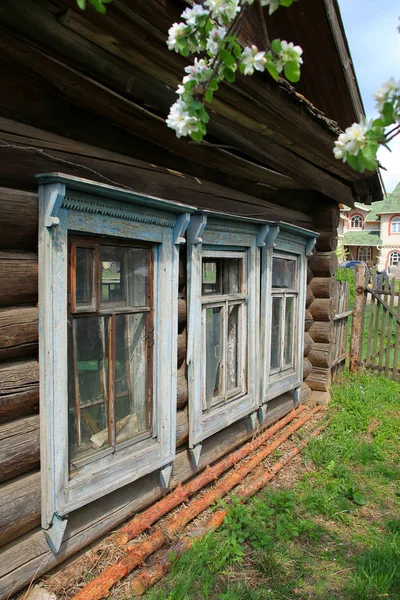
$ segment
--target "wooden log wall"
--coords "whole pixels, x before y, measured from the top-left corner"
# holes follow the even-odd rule
[[[330,202],[320,208],[315,214],[315,229],[320,233],[313,256],[309,259],[307,280],[310,291],[306,297],[314,299],[307,306],[306,322],[307,338],[305,338],[305,344],[308,349],[307,358],[307,364],[304,370],[305,381],[313,392],[312,399],[318,402],[325,401],[331,385],[334,335],[333,320],[335,313],[335,297],[338,284],[334,276],[338,262],[335,252],[337,241],[337,228],[340,216],[338,205]]]

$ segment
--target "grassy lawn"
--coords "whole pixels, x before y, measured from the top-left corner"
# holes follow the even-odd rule
[[[400,599],[400,385],[380,377],[365,375],[358,378],[346,377],[335,385],[330,409],[332,420],[329,428],[304,451],[291,478],[283,478],[244,505],[240,505],[232,498],[228,501],[230,508],[227,519],[221,529],[200,541],[175,564],[169,576],[145,596],[149,600],[261,600],[342,599],[357,600]]]

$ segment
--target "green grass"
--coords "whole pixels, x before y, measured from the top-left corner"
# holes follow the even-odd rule
[[[301,470],[291,489],[266,489],[243,506],[231,497],[226,504],[229,508],[228,517],[220,529],[199,542],[179,559],[166,579],[147,593],[147,600],[301,600],[305,599],[346,600],[400,599],[400,385],[382,378],[365,375],[357,378],[347,376],[334,386],[331,408],[332,421],[325,433],[311,442],[303,454],[303,461],[307,468]]]

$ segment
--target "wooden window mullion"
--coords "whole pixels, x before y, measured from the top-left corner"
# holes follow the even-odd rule
[[[74,319],[72,319],[72,342],[73,360],[74,382],[74,389],[76,428],[76,432],[77,446],[79,447],[81,444],[81,422],[80,399],[79,383],[78,374],[78,357],[77,353],[76,332],[76,323]]]
[[[115,448],[116,444],[115,394],[115,370],[116,348],[116,315],[114,314],[109,318],[108,341],[108,413],[107,417],[108,425],[108,439],[110,447]]]

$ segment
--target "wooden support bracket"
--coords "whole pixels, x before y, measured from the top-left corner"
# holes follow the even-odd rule
[[[57,214],[63,202],[64,198],[64,194],[59,193],[55,185],[49,197],[48,202],[46,209],[46,213],[44,217],[44,226],[48,228],[58,226],[60,222]]]
[[[281,228],[277,225],[278,226],[269,227],[269,230],[267,236],[265,240],[265,245],[268,249],[275,246],[275,241],[279,233],[280,229]]]
[[[168,489],[172,471],[173,463],[170,463],[161,468],[160,473],[160,479],[161,485],[163,489]]]
[[[203,243],[201,236],[206,226],[207,222],[207,215],[191,215],[190,220],[187,231],[187,235],[188,243],[195,244]]]
[[[191,454],[195,463],[196,467],[199,465],[200,458],[202,450],[202,443],[197,443],[199,444],[194,445],[192,449],[190,449]]]
[[[317,239],[316,237],[312,238],[307,239],[306,246],[306,252],[305,250],[306,256],[311,256],[316,243]]]
[[[44,531],[46,539],[53,553],[56,554],[59,552],[67,525],[67,517],[61,517],[56,513],[54,513],[51,523],[49,528]]]
[[[268,403],[266,403],[259,407],[258,412],[258,418],[261,423],[263,422],[266,417],[267,412],[268,408]]]
[[[293,393],[294,407],[296,407],[298,406],[300,402],[300,398],[301,388],[299,385],[298,387],[294,388]]]
[[[173,233],[174,244],[177,245],[181,244],[185,244],[186,242],[185,238],[183,237],[190,221],[190,213],[184,213],[176,216],[176,222]]]
[[[264,247],[266,244],[266,240],[269,232],[270,226],[267,224],[262,224],[264,225],[260,225],[258,229],[256,243],[257,247]]]
[[[257,428],[258,422],[258,414],[257,416],[258,411],[255,411],[248,416],[251,430],[255,430]]]

